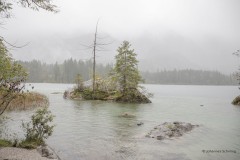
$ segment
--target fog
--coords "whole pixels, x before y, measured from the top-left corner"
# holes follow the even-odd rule
[[[105,43],[112,42],[114,43],[103,47],[108,51],[101,52],[97,52],[97,62],[102,63],[112,63],[118,47],[123,40],[129,40],[138,55],[141,70],[145,70],[180,69],[190,68],[194,69],[215,70],[228,74],[237,70],[239,60],[231,54],[235,51],[240,48],[240,0],[142,0],[90,0],[86,1],[80,0],[56,0],[55,3],[60,11],[56,14],[47,12],[42,10],[38,12],[28,9],[16,6],[12,12],[13,18],[5,20],[3,28],[0,29],[2,35],[10,42],[20,46],[25,44],[29,44],[23,48],[11,50],[13,57],[20,60],[27,60],[37,59],[49,63],[62,62],[66,59],[71,58],[86,60],[92,58],[92,50],[86,50],[81,44],[90,45],[93,41],[93,36],[96,24],[99,18],[99,42]]]

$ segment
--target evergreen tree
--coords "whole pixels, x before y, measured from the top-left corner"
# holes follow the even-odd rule
[[[132,89],[137,89],[139,83],[142,79],[139,73],[138,68],[138,62],[136,58],[136,54],[134,51],[134,49],[130,49],[131,46],[129,42],[127,41],[123,41],[122,45],[117,49],[118,54],[115,56],[116,62],[114,69],[114,77],[117,82],[118,82],[120,89],[120,90],[124,96],[128,91],[130,91]]]

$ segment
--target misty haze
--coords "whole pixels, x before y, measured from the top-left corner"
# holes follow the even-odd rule
[[[239,85],[240,81],[240,31],[240,0],[149,0],[123,0],[119,1],[107,0],[15,0],[0,0],[0,159],[43,160],[47,159],[70,160],[140,159],[154,160],[163,159],[191,160],[200,159],[214,160],[223,159],[236,160],[240,159],[239,123],[240,105]]]

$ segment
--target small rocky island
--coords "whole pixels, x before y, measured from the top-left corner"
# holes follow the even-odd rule
[[[162,140],[176,137],[180,137],[184,135],[186,133],[190,131],[196,127],[199,127],[199,125],[192,125],[191,123],[179,122],[175,121],[177,122],[166,122],[157,126],[146,135],[146,137],[151,138],[156,138],[158,140]]]
[[[75,88],[70,91],[64,91],[64,98],[76,99],[81,100],[109,100],[117,102],[130,103],[152,103],[149,99],[152,95],[148,93],[144,87],[138,84],[143,81],[138,69],[138,62],[136,58],[136,54],[133,49],[130,49],[131,44],[127,41],[124,41],[117,51],[119,53],[115,57],[116,61],[115,65],[112,69],[108,75],[103,78],[95,75],[95,68],[93,71],[93,78],[85,82],[84,83],[79,73],[75,80],[76,84],[77,84]]]
[[[94,94],[93,89],[92,91],[91,87],[82,87],[85,89],[81,89],[75,88],[72,90],[65,91],[63,97],[67,99],[78,100],[95,100],[110,101],[126,103],[151,103],[151,101],[149,99],[150,96],[147,94],[142,93],[140,89],[135,89],[134,91],[128,92],[124,94],[121,91],[117,90],[110,91],[102,90],[96,90]]]

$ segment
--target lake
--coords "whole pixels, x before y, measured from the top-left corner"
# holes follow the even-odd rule
[[[237,86],[202,86],[168,85],[144,85],[154,96],[151,104],[122,104],[110,102],[96,101],[76,101],[63,99],[63,94],[51,94],[55,92],[61,92],[73,86],[72,84],[32,84],[35,86],[34,90],[42,93],[48,96],[50,103],[50,109],[55,116],[54,122],[56,125],[53,135],[46,141],[56,152],[63,160],[111,160],[115,159],[120,160],[124,159],[133,160],[197,160],[218,160],[222,159],[235,160],[240,160],[240,107],[233,106],[231,102],[239,93]],[[201,126],[180,137],[161,141],[145,137],[146,134],[157,125],[166,122],[171,122],[176,121],[189,122]],[[20,126],[22,122],[28,120],[34,110],[20,111],[10,112],[6,114],[10,119],[4,120],[1,125],[9,132],[16,133],[16,137],[22,138],[23,134]],[[133,114],[137,117],[129,118],[118,117],[125,112]],[[137,122],[143,122],[143,126],[137,126]],[[212,151],[206,154],[210,150]]]

